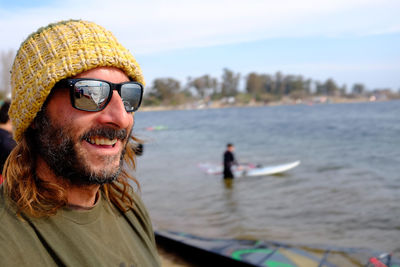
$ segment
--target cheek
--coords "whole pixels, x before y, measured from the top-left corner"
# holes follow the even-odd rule
[[[58,90],[52,94],[47,106],[47,113],[51,119],[56,124],[65,126],[64,128],[72,129],[75,132],[81,132],[88,128],[95,119],[97,113],[91,113],[80,111],[72,107],[69,96],[69,92],[66,90]]]
[[[49,116],[53,119],[64,119],[62,118],[67,117],[71,114],[72,110],[72,107],[70,103],[69,94],[67,90],[62,89],[58,89],[50,95],[46,109]]]

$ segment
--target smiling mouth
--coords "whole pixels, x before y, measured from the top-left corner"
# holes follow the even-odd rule
[[[84,139],[91,144],[95,145],[108,146],[113,146],[117,143],[118,139],[117,138],[113,139],[110,139],[102,137],[92,137]]]

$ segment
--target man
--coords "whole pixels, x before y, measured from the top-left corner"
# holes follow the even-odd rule
[[[2,174],[4,164],[7,158],[11,151],[15,146],[16,144],[12,137],[12,125],[8,115],[8,111],[10,106],[10,101],[5,101],[1,107],[0,110],[0,184],[2,180],[1,176],[1,172]]]
[[[134,152],[128,143],[130,138],[137,141],[131,134],[134,121],[133,113],[140,105],[143,93],[143,77],[139,66],[129,51],[118,42],[111,32],[91,22],[70,20],[51,24],[30,35],[22,44],[17,53],[11,72],[12,100],[9,112],[17,145],[10,155],[5,166],[5,181],[0,189],[0,266],[160,266],[156,250],[152,226],[146,210],[137,194],[128,182],[132,178],[125,167],[134,168]]]
[[[223,178],[226,179],[233,179],[234,177],[234,175],[232,171],[232,166],[234,165],[238,165],[233,153],[235,148],[233,144],[229,143],[227,144],[227,148],[224,154],[223,159],[224,169],[223,174]]]

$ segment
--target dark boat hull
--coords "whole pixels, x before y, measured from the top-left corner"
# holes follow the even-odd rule
[[[255,266],[304,267],[335,267],[346,266],[350,267],[355,266],[380,266],[373,263],[379,262],[384,264],[388,267],[400,267],[400,261],[389,256],[391,255],[379,253],[365,249],[343,248],[322,246],[314,247],[298,245],[291,245],[273,241],[248,240],[234,239],[217,239],[200,237],[186,233],[169,231],[156,231],[156,240],[162,246],[183,256],[189,257],[197,262],[205,264],[205,266]]]

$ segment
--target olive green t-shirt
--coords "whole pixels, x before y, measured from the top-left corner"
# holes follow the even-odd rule
[[[17,217],[15,209],[8,198],[4,198],[3,187],[0,187],[0,266],[101,266],[136,267],[161,266],[155,244],[154,235],[149,217],[145,208],[138,196],[133,195],[137,210],[131,210],[125,213],[119,211],[115,206],[102,196],[98,200],[94,207],[87,210],[79,210],[66,207],[58,211],[56,215],[45,218],[33,218],[27,217],[23,220]]]

